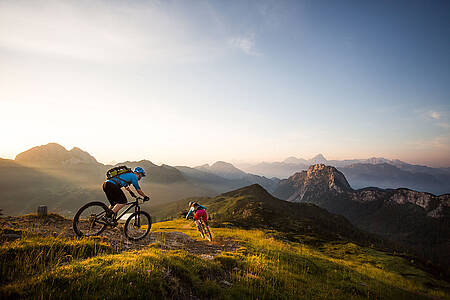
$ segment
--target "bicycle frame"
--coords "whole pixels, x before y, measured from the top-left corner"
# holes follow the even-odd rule
[[[139,200],[139,198],[138,197],[135,201],[131,202],[128,202],[124,205],[129,205],[129,207],[119,215],[116,218],[116,220],[120,220],[126,213],[134,207],[135,208],[135,212],[140,212],[140,207],[138,202]]]

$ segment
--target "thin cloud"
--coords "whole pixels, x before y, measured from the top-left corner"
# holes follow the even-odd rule
[[[430,118],[431,118],[434,124],[435,125],[440,127],[444,129],[450,129],[449,116],[450,118],[450,112],[446,110],[437,111],[433,110],[434,111],[429,111],[428,116]]]
[[[238,49],[245,53],[245,54],[253,56],[258,56],[262,54],[256,50],[255,45],[255,39],[254,34],[251,34],[247,36],[240,36],[229,39],[229,44],[233,47]]]
[[[439,120],[441,117],[441,113],[434,111],[430,111],[429,114],[430,117],[434,119]]]
[[[13,2],[0,2],[0,47],[11,50],[17,53],[23,53],[90,61],[104,63],[137,63],[148,62],[152,63],[185,62],[205,61],[223,54],[223,41],[219,38],[202,35],[201,30],[195,20],[185,17],[182,11],[176,18],[167,6],[156,3],[136,3],[132,5],[126,5],[119,2],[95,1],[43,1],[38,4],[31,2]],[[214,24],[213,16],[207,8],[198,3],[194,8],[205,12],[206,23]]]
[[[420,113],[422,117],[425,120],[438,127],[445,129],[450,129],[450,111],[449,111],[445,109],[440,109],[442,110],[422,110]]]
[[[426,139],[420,139],[412,141],[408,143],[410,147],[421,150],[428,150],[432,149],[433,150],[446,149],[446,150],[450,149],[450,137],[447,133],[447,135],[440,135],[432,137],[430,137]]]

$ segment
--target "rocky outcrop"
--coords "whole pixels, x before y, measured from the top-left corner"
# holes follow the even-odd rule
[[[352,190],[344,175],[335,168],[327,166],[323,164],[318,164],[309,167],[308,171],[303,171],[295,174],[289,178],[280,182],[278,187],[274,194],[279,197],[292,202],[307,202],[305,200],[312,196],[319,197],[326,193],[337,193],[335,194],[350,192]],[[286,193],[282,190],[287,188],[294,192],[290,196],[286,197]]]

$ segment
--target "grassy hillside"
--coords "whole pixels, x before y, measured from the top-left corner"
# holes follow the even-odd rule
[[[184,215],[189,201],[196,201],[207,207],[210,221],[215,225],[237,226],[243,228],[258,228],[275,230],[285,238],[294,241],[314,241],[318,243],[331,240],[349,240],[366,245],[372,244],[384,248],[394,246],[376,236],[364,232],[357,229],[342,216],[332,214],[315,205],[307,203],[292,203],[275,198],[260,186],[256,184],[213,197],[192,198],[179,201],[165,205],[153,207],[152,213],[156,220],[166,220],[179,217]]]
[[[50,298],[117,299],[147,298],[152,299],[326,299],[418,299],[437,298],[450,299],[450,284],[435,278],[423,271],[413,262],[400,257],[342,241],[327,241],[319,247],[310,244],[278,240],[276,231],[256,229],[221,228],[212,228],[215,241],[234,240],[239,246],[235,250],[198,256],[195,251],[167,249],[164,242],[153,243],[139,250],[111,254],[109,246],[97,239],[70,240],[62,238],[23,237],[15,242],[3,243],[0,248],[1,274],[0,298],[21,298],[46,299]],[[184,219],[153,224],[152,233],[166,231],[180,231],[195,239],[199,237],[192,223]],[[197,240],[198,246],[205,245],[203,241]]]

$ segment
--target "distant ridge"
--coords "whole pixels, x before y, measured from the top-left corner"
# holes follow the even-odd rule
[[[218,161],[211,165],[206,164],[196,167],[195,168],[202,171],[209,172],[227,179],[241,179],[246,176],[245,172],[237,168],[231,164],[223,161]]]
[[[60,166],[65,165],[88,164],[99,165],[96,159],[87,152],[84,151],[79,148],[75,147],[69,151],[62,146],[56,143],[50,143],[48,144],[34,147],[17,155],[15,158],[15,161],[23,164],[37,166]]]
[[[90,200],[106,200],[102,187],[105,177],[106,171],[113,166],[100,163],[89,153],[77,147],[69,150],[56,143],[49,143],[45,145],[33,147],[17,155],[15,160],[0,159],[0,186],[2,203],[0,207],[5,214],[24,214],[36,211],[37,206],[43,204],[47,205],[48,209],[62,214],[66,216],[72,216],[79,207]],[[115,165],[126,165],[132,168],[140,166],[146,170],[147,175],[140,183],[141,188],[150,194],[152,204],[167,203],[191,196],[214,196],[220,193],[255,183],[259,183],[269,190],[273,190],[278,181],[244,172],[225,162],[219,162],[213,165],[211,170],[204,171],[182,166],[174,167],[164,164],[159,166],[154,164],[149,160],[144,159],[136,161],[115,162]],[[236,178],[228,179],[212,173],[224,170],[230,175],[235,172]]]
[[[344,174],[352,187],[356,189],[372,186],[383,188],[395,188],[404,187],[420,191],[430,192],[436,194],[450,193],[450,168],[434,168],[406,163],[397,159],[390,160],[382,157],[374,157],[366,159],[332,160],[328,160],[321,154],[319,154],[308,160],[302,158],[290,157],[281,162],[274,162],[270,163],[266,162],[252,165],[250,164],[242,165],[242,169],[253,174],[257,174],[271,178],[275,177],[280,178],[287,178],[298,172],[305,171],[312,165],[317,164],[323,164],[335,167]]]
[[[274,195],[281,195],[281,198],[286,198],[286,195],[291,194],[286,200],[294,202],[304,202],[321,203],[321,201],[326,201],[332,196],[348,196],[349,200],[364,203],[368,203],[377,199],[386,198],[386,201],[393,201],[398,204],[413,204],[419,206],[425,210],[428,216],[435,218],[439,218],[446,217],[447,210],[450,205],[450,201],[449,194],[438,196],[429,193],[419,192],[412,190],[399,188],[394,190],[392,189],[385,190],[378,188],[367,188],[359,190],[353,190],[342,173],[332,166],[326,166],[322,164],[310,166],[307,171],[303,171],[295,174],[289,178],[280,182],[278,189],[274,191]],[[400,194],[404,195],[408,193],[409,197],[399,197]]]
[[[211,165],[206,164],[199,166],[195,167],[196,170],[212,174],[230,180],[237,180],[245,182],[248,184],[257,183],[261,185],[265,188],[271,191],[277,186],[278,180],[272,180],[263,176],[254,175],[254,174],[247,173],[235,167],[233,164],[222,161],[218,161]]]

